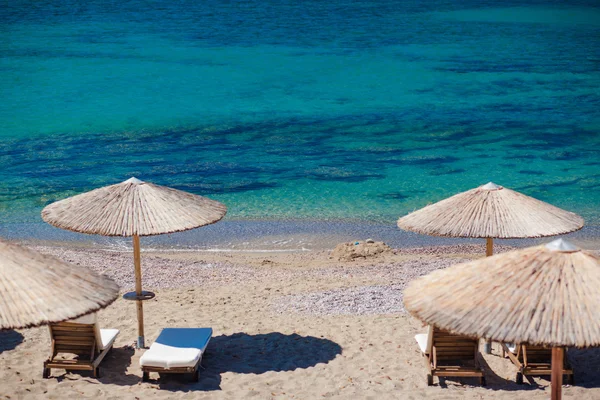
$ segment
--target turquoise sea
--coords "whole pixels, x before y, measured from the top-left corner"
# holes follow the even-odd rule
[[[600,3],[596,1],[504,1],[414,0],[326,1],[252,0],[212,1],[17,0],[0,6],[0,231],[7,236],[17,228],[31,236],[48,234],[38,214],[43,207],[55,200],[132,177],[201,194],[228,204],[228,224],[247,221],[290,221],[301,225],[316,221],[393,226],[398,216],[456,193],[491,181],[581,214],[591,227],[600,226]]]

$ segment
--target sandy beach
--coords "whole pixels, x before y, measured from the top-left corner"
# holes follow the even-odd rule
[[[185,376],[152,376],[152,382],[142,383],[139,359],[144,350],[135,350],[136,317],[134,304],[120,298],[98,315],[101,326],[121,329],[114,347],[101,365],[101,377],[95,380],[87,373],[67,373],[53,369],[51,379],[42,379],[42,365],[51,348],[47,328],[0,332],[0,394],[2,398],[100,398],[115,399],[158,398],[255,399],[288,398],[305,399],[328,398],[378,399],[519,398],[544,399],[549,397],[549,379],[538,379],[520,386],[515,383],[515,366],[499,355],[499,347],[495,347],[493,355],[482,355],[488,385],[481,388],[475,380],[436,379],[433,387],[427,387],[425,365],[413,337],[424,330],[421,323],[405,313],[402,304],[402,290],[411,279],[437,269],[482,256],[484,247],[476,245],[456,245],[395,250],[372,258],[347,261],[331,260],[329,251],[277,253],[172,251],[142,253],[144,288],[155,291],[156,298],[145,303],[146,343],[152,343],[162,327],[213,327],[214,334],[204,357],[199,382],[189,382]],[[132,289],[134,281],[130,254],[93,248],[37,245],[35,249],[108,275],[118,282],[124,292]],[[568,353],[576,375],[576,386],[564,388],[564,398],[600,398],[600,353],[596,350],[573,350]],[[495,251],[506,251],[508,247],[498,247]]]

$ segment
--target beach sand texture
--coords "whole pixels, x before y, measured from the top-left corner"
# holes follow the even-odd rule
[[[508,360],[499,356],[499,347],[490,355],[483,356],[488,386],[480,387],[476,380],[446,380],[427,388],[425,365],[413,337],[424,330],[421,323],[403,311],[401,293],[406,284],[416,276],[482,255],[483,246],[462,246],[405,249],[368,260],[341,262],[328,258],[328,252],[285,253],[272,254],[239,253],[165,252],[143,254],[144,289],[155,290],[157,297],[145,303],[145,322],[147,342],[152,343],[162,327],[213,327],[214,335],[205,354],[198,382],[188,382],[187,377],[171,376],[142,384],[139,359],[143,352],[132,347],[137,336],[135,305],[120,299],[98,315],[101,327],[121,329],[114,347],[101,365],[101,377],[95,380],[86,371],[80,374],[54,370],[50,379],[42,379],[42,365],[50,349],[48,328],[0,332],[0,398],[95,398],[118,399],[152,398],[263,399],[277,398],[314,399],[320,398],[359,399],[445,399],[518,398],[545,399],[549,397],[549,379],[535,379],[531,384],[517,385],[514,381],[516,370]],[[69,262],[91,267],[116,279],[124,292],[133,287],[133,268],[130,254],[100,250],[36,246],[37,250],[54,254]],[[577,386],[564,388],[564,398],[600,399],[600,351],[593,349],[569,351],[569,358],[575,370]]]

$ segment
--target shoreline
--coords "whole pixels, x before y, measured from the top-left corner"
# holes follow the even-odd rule
[[[273,253],[304,252],[331,250],[339,243],[371,239],[384,242],[391,247],[400,249],[437,246],[450,246],[460,244],[479,245],[486,242],[482,239],[456,238],[427,236],[401,230],[395,226],[395,222],[387,224],[366,222],[261,220],[225,220],[215,224],[183,232],[141,238],[142,252],[194,251],[206,253]],[[126,237],[105,237],[97,235],[88,235],[62,230],[42,222],[38,223],[17,223],[0,225],[0,238],[34,246],[79,247],[108,250],[118,252],[128,252],[132,250],[131,239]],[[600,250],[600,226],[584,226],[581,230],[564,235],[539,238],[519,239],[495,239],[495,245],[518,247],[526,247],[549,242],[558,237],[562,237],[587,250]]]

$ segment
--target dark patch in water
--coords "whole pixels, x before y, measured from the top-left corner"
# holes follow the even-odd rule
[[[532,150],[545,151],[556,148],[560,148],[564,147],[564,143],[560,144],[554,144],[547,142],[528,142],[526,143],[512,143],[507,145],[507,147],[518,150],[522,150],[525,148],[528,150]]]
[[[515,63],[517,62],[502,64],[504,63],[494,63],[491,61],[485,61],[480,59],[475,63],[469,59],[465,59],[464,62],[454,60],[453,65],[445,67],[437,67],[433,69],[437,71],[458,73],[463,74],[476,72],[477,73],[495,73],[517,72],[521,73],[526,72],[534,72],[540,68],[536,67],[534,64],[528,63]]]
[[[439,176],[455,174],[466,172],[466,170],[464,169],[459,168],[457,169],[437,169],[429,172],[429,174],[435,176]]]
[[[267,189],[278,187],[278,184],[271,182],[252,182],[250,183],[234,184],[219,186],[218,184],[212,185],[208,184],[192,183],[171,185],[171,187],[197,194],[212,194],[235,193],[244,192]]]
[[[504,79],[493,81],[492,84],[499,87],[503,89],[517,89],[522,90],[523,87],[527,86],[528,82],[522,79],[516,78],[512,78],[510,79]]]
[[[341,97],[342,98],[337,98],[334,100],[336,104],[343,105],[349,104],[352,103],[352,99],[351,98]]]
[[[581,185],[581,188],[589,189],[593,189],[600,188],[600,182],[596,183],[594,183]]]
[[[384,199],[391,200],[403,200],[409,198],[410,196],[405,195],[399,192],[389,192],[391,193],[386,193],[377,195],[377,197]]]
[[[309,179],[317,180],[322,181],[331,181],[342,182],[355,183],[367,181],[373,179],[382,179],[386,177],[385,175],[372,173],[368,174],[337,173],[333,172],[321,172],[313,171],[305,174],[304,176]]]
[[[527,185],[516,188],[515,190],[519,190],[519,191],[532,189],[540,191],[547,191],[553,189],[551,188],[568,187],[574,185],[581,181],[584,178],[577,178],[571,180],[551,183],[535,185]]]
[[[564,161],[575,160],[581,157],[581,153],[570,151],[562,151],[560,152],[555,152],[543,154],[540,158],[545,160],[554,161]]]
[[[435,93],[436,91],[436,89],[432,88],[426,88],[422,89],[415,89],[411,91],[412,93],[421,94],[426,94]]]
[[[524,110],[522,105],[513,103],[494,103],[489,105],[483,106],[484,109],[489,110],[495,112],[510,113],[516,115],[521,114]]]
[[[391,157],[400,156],[404,155],[407,152],[403,149],[391,148],[380,147],[378,148],[376,147],[369,147],[371,148],[362,149],[360,152],[364,154],[377,155],[382,155],[387,157]]]
[[[403,164],[410,165],[416,165],[433,166],[447,164],[457,162],[459,158],[451,156],[437,156],[430,157],[425,156],[421,157],[405,158],[399,161]]]
[[[530,170],[520,170],[519,173],[529,175],[543,175],[546,173],[542,171]]]
[[[530,154],[514,154],[512,155],[504,156],[503,159],[512,161],[513,160],[518,159],[537,159],[538,157],[534,155]]]

